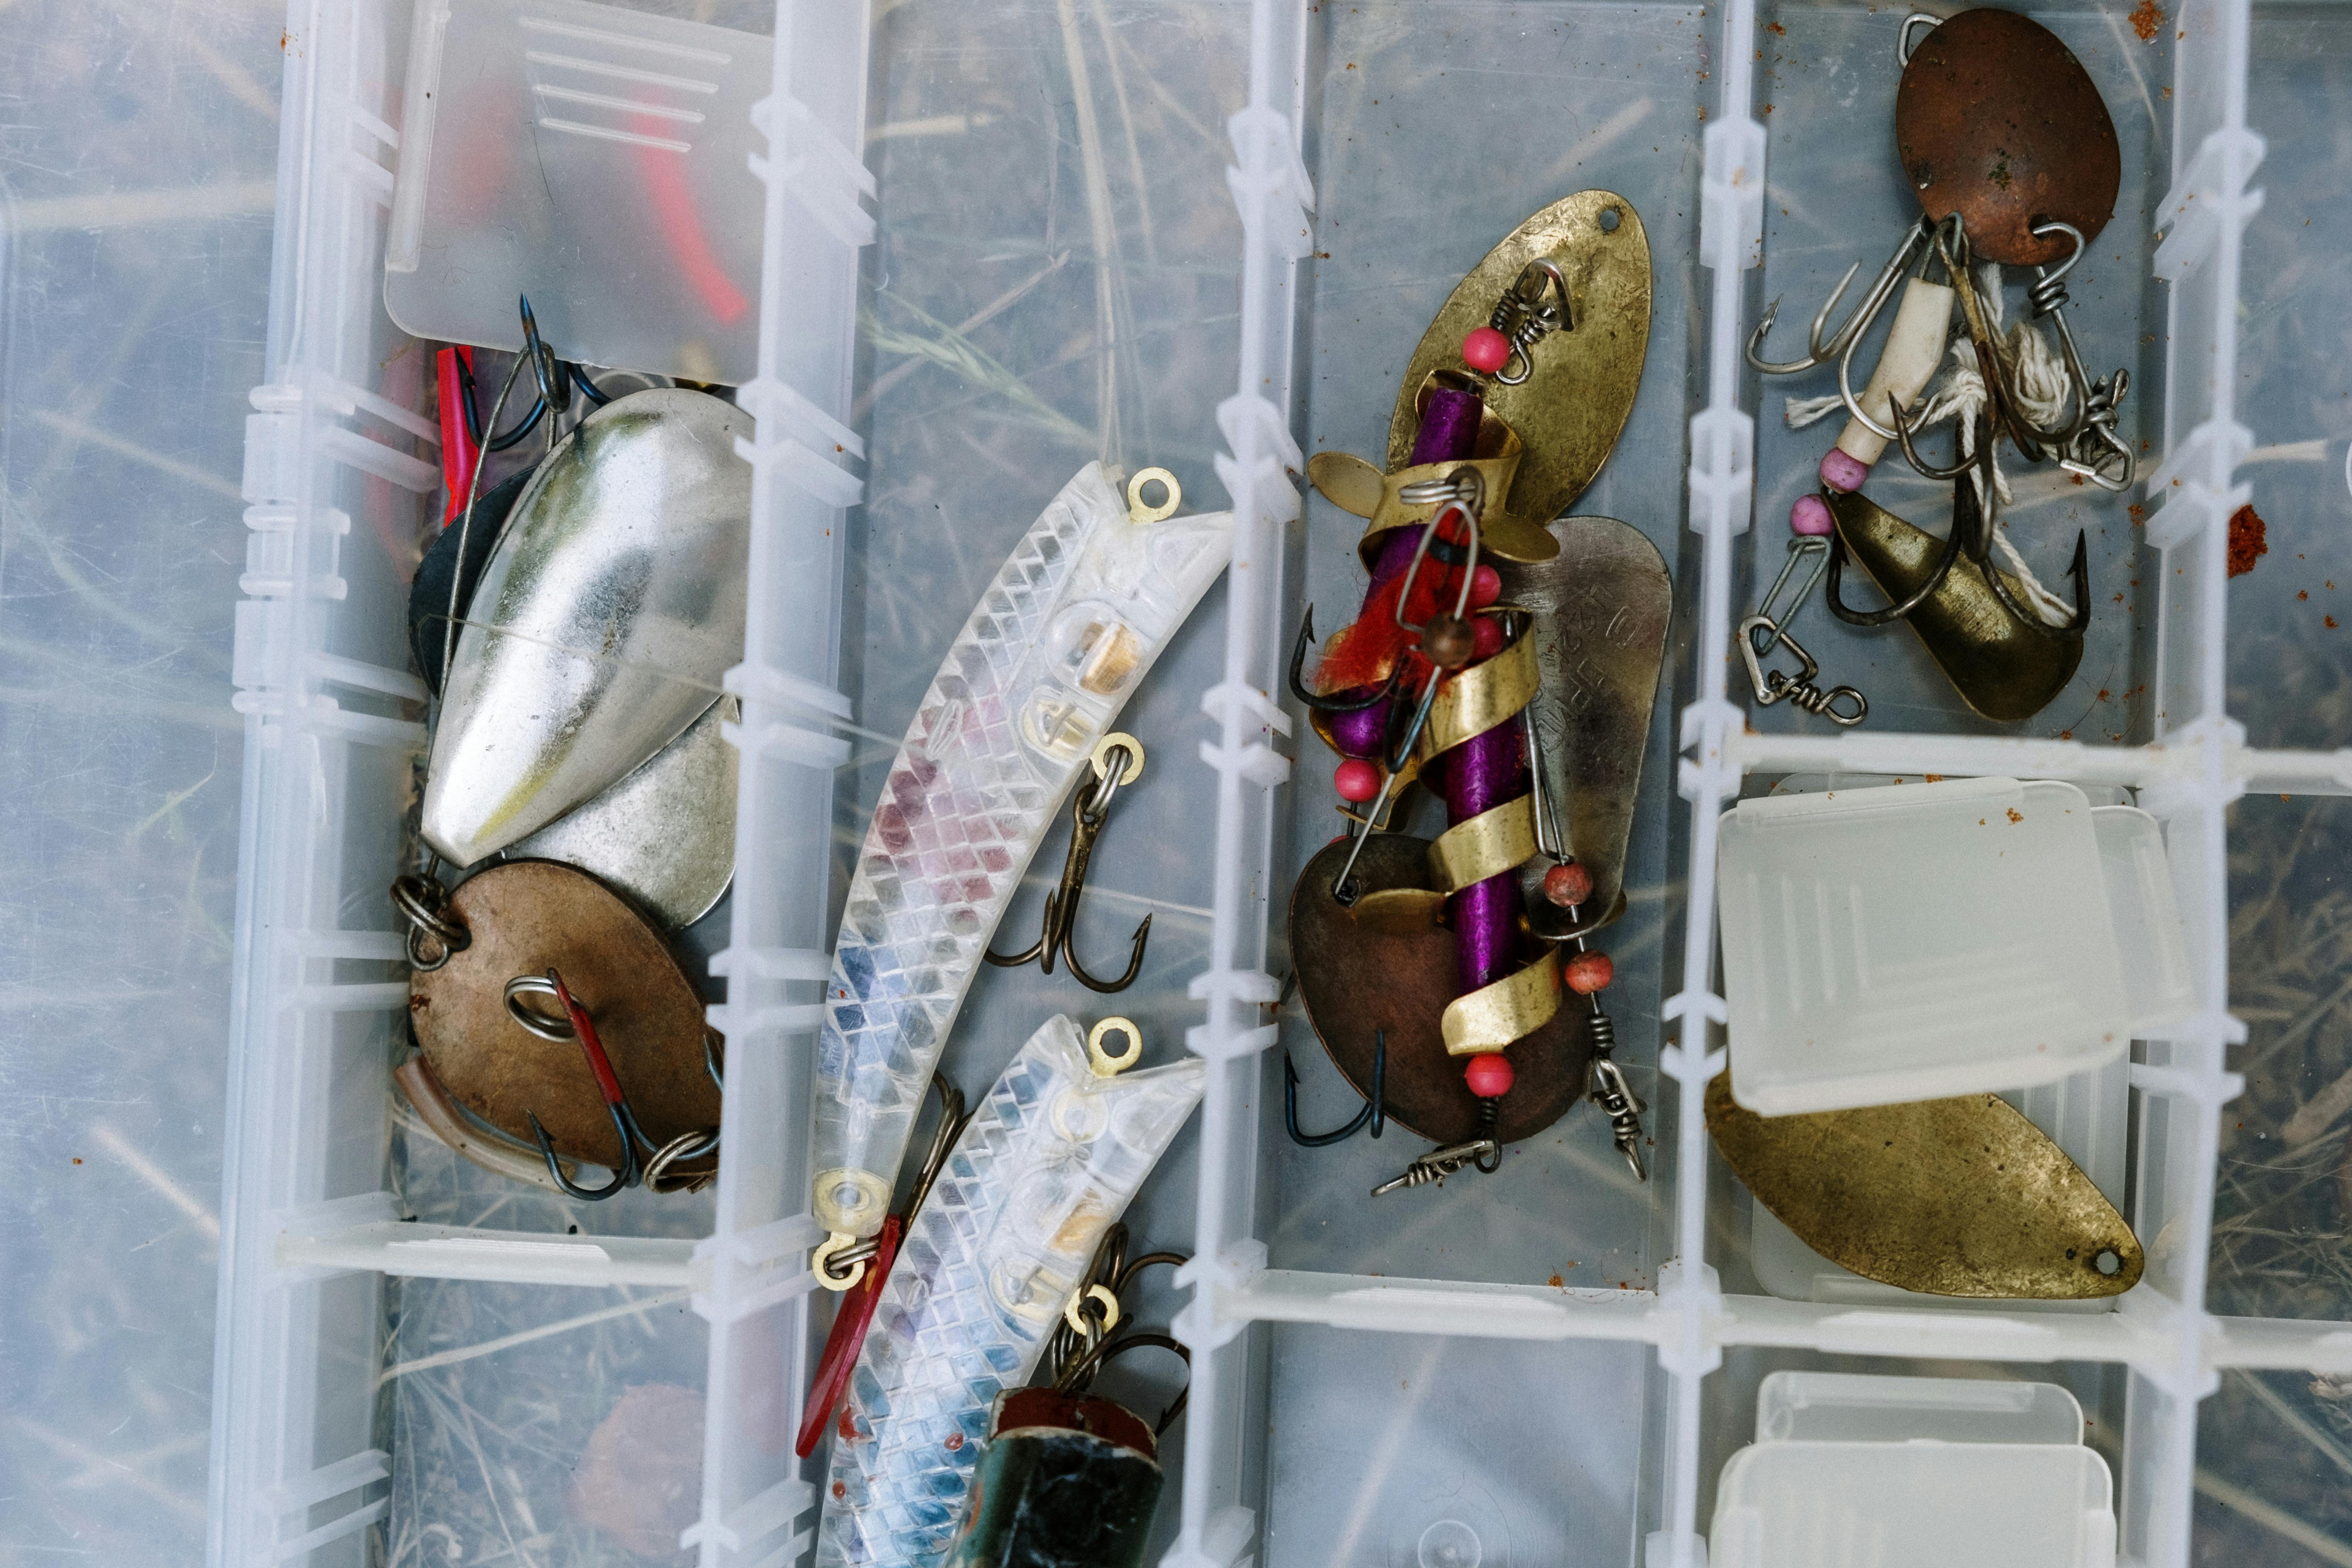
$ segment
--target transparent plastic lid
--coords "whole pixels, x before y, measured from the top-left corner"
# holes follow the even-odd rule
[[[1734,1098],[1765,1116],[1825,1110],[2043,1085],[2122,1057],[2132,1027],[2090,804],[2073,784],[1989,778],[1744,801],[1724,816],[1720,840],[1721,931]]]
[[[567,359],[737,386],[753,378],[764,193],[751,171],[754,103],[767,95],[774,47],[767,37],[573,0],[473,0],[463,5],[424,4],[415,8],[402,150],[385,256],[385,307],[395,323],[417,337],[509,350],[522,348],[516,299],[528,295],[546,341]]]
[[[2080,1445],[1908,1442],[1763,1442],[1735,1454],[1723,1468],[1709,1548],[1713,1568],[2111,1568],[2116,1552],[2111,1479],[2104,1458]]]
[[[2080,1445],[2084,1419],[2076,1397],[2062,1384],[1989,1379],[1957,1379],[1781,1371],[1768,1374],[1759,1391],[1756,1441],[1998,1443],[2037,1445]]]

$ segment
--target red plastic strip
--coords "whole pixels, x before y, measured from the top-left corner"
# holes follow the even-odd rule
[[[821,1355],[795,1447],[797,1456],[806,1458],[814,1450],[843,1397],[878,1302],[879,1292],[893,1264],[905,1223],[900,1215],[887,1215],[877,1239],[878,1249],[859,1283],[842,1295],[835,1319]]]
[[[551,968],[549,974],[555,984],[559,999],[565,1009],[608,1105],[621,1108],[625,1102],[625,1096],[589,1014],[572,995],[558,972]]]
[[[444,519],[445,526],[457,520],[481,454],[468,431],[466,407],[472,361],[471,348],[461,346],[440,349],[436,356],[443,474],[447,495]]]

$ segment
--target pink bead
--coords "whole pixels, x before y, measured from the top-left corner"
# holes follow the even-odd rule
[[[1470,585],[1470,604],[1473,608],[1484,608],[1495,603],[1501,595],[1501,583],[1499,573],[1492,566],[1482,563],[1473,571]]]
[[[1380,770],[1369,761],[1352,758],[1342,761],[1334,772],[1334,786],[1342,799],[1359,804],[1370,801],[1378,795],[1381,782]]]
[[[1792,533],[1801,536],[1825,536],[1831,534],[1834,526],[1827,504],[1816,494],[1807,494],[1799,498],[1792,506],[1790,516],[1790,526]]]
[[[1829,487],[1845,494],[1856,491],[1866,480],[1870,472],[1870,465],[1866,464],[1838,447],[1832,447],[1822,458],[1819,469],[1820,478]]]
[[[1583,952],[1571,956],[1566,966],[1565,977],[1570,989],[1580,994],[1590,994],[1605,989],[1613,978],[1613,963],[1607,954],[1598,952]]]
[[[1580,905],[1591,896],[1592,883],[1590,872],[1574,861],[1550,867],[1544,876],[1542,887],[1546,898],[1557,906],[1567,908]]]
[[[1502,649],[1505,638],[1504,629],[1498,619],[1481,616],[1473,622],[1473,656],[1476,660],[1490,658]]]
[[[1478,327],[1466,335],[1462,345],[1462,358],[1472,370],[1486,374],[1496,372],[1507,363],[1510,353],[1510,342],[1505,335],[1490,327]]]
[[[1515,1079],[1515,1071],[1507,1057],[1499,1052],[1488,1052],[1472,1056],[1465,1069],[1465,1081],[1473,1095],[1485,1099],[1499,1098],[1509,1090]]]

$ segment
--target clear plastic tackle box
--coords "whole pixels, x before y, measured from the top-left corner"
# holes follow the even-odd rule
[[[129,1343],[104,1317],[20,1306],[8,1363],[23,1489],[46,1492],[26,1551],[152,1512],[149,1559],[258,1564],[609,1563],[777,1568],[807,1559],[824,1470],[791,1452],[826,1310],[808,1276],[808,1097],[820,984],[848,869],[890,755],[966,609],[1045,502],[1092,458],[1162,467],[1238,522],[1229,576],[1175,640],[1121,726],[1153,750],[1098,854],[1076,941],[1114,952],[1146,911],[1150,957],[1114,1000],[1029,970],[982,971],[948,1050],[976,1095],[1047,1015],[1124,1013],[1150,1059],[1209,1064],[1206,1101],[1128,1216],[1139,1242],[1195,1256],[1143,1306],[1192,1348],[1153,1554],[1174,1568],[1313,1563],[1692,1568],[1706,1562],[1726,1465],[1756,1435],[1759,1394],[1796,1374],[1903,1373],[2064,1386],[2111,1477],[2116,1560],[2352,1563],[2352,1260],[2337,1169],[2352,1112],[2352,909],[2337,881],[2352,793],[2352,11],[2333,0],[2026,6],[2075,51],[2121,140],[2118,215],[2072,279],[2074,328],[2099,369],[2126,363],[2141,483],[2111,498],[2036,474],[2011,510],[2029,554],[2087,536],[2097,604],[2074,684],[2031,722],[1969,718],[1907,634],[1870,637],[1809,615],[1811,651],[1869,692],[1866,726],[1752,705],[1729,652],[1735,621],[1769,580],[1822,441],[1783,424],[1782,399],[1820,385],[1762,380],[1741,345],[1769,302],[1792,331],[1852,260],[1874,266],[1908,215],[1888,156],[1899,7],[1536,0],[667,0],[630,8],[733,29],[769,85],[747,112],[708,134],[746,147],[724,232],[756,235],[751,619],[741,664],[737,875],[708,931],[712,1021],[730,1040],[724,1160],[715,1190],[569,1205],[453,1158],[402,1114],[386,1078],[404,1038],[402,959],[385,889],[425,735],[401,607],[439,510],[427,349],[393,323],[385,289],[419,6],[437,0],[296,0],[268,83],[225,58],[231,99],[275,113],[275,184],[164,194],[141,234],[266,210],[274,199],[262,370],[237,437],[151,401],[110,424],[37,301],[78,276],[104,204],[45,184],[11,205],[6,290],[11,639],[68,638],[84,614],[102,676],[9,654],[86,701],[178,715],[218,696],[210,855],[237,866],[224,964],[155,951],[148,865],[100,856],[63,754],[120,758],[131,731],[62,728],[38,703],[12,705],[13,816],[48,925],[13,940],[56,1125],[12,1268],[20,1304],[89,1289],[68,1236],[106,1237],[64,1159],[79,1157],[218,1230],[218,1299],[209,1405],[142,1419],[210,1492],[184,1494],[118,1458],[94,1375],[87,1403],[44,1369]],[[1297,869],[1337,829],[1281,662],[1309,602],[1329,621],[1360,590],[1353,521],[1302,487],[1304,455],[1379,451],[1406,353],[1454,282],[1538,206],[1590,185],[1639,213],[1653,251],[1654,313],[1632,418],[1577,509],[1641,529],[1674,579],[1669,676],[1652,721],[1610,996],[1635,1086],[1651,1103],[1652,1180],[1636,1184],[1589,1106],[1515,1149],[1498,1175],[1368,1200],[1411,1138],[1305,1150],[1282,1122],[1286,1053],[1312,1125],[1354,1110],[1284,984],[1283,909]],[[2111,1310],[2046,1311],[1842,1292],[1760,1231],[1694,1108],[1721,1065],[1717,822],[1788,775],[2060,780],[2158,824],[2195,1002],[2128,1060],[2128,1130],[2114,1180],[2148,1272]],[[141,689],[142,619],[196,582],[153,522],[147,552],[89,560],[98,521],[33,484],[60,465],[183,485],[169,528],[213,531],[243,507],[243,574],[218,667],[164,694]],[[226,1058],[218,1212],[174,1171],[215,1133],[124,1134],[100,1047],[127,1071],[208,1053]],[[98,82],[87,144],[102,145],[107,82],[205,29],[138,35],[118,61],[93,23],[18,68]],[[110,1261],[100,1294],[194,1319],[202,1287]],[[107,819],[113,841],[182,833],[160,786]],[[173,1026],[201,975],[227,974],[226,1034]],[[117,956],[67,973],[99,1001],[58,1002],[53,963],[67,933]],[[2231,516],[2250,502],[2268,523],[2251,573],[2227,575]],[[1008,936],[1037,919],[1055,837],[1014,904]],[[1146,1366],[1105,1382],[1140,1405],[1177,1374]]]

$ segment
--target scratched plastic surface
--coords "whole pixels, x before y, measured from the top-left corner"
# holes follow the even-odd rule
[[[172,6],[91,6],[74,0],[23,0],[0,22],[0,859],[11,894],[0,933],[0,992],[10,1025],[0,1073],[0,1161],[11,1173],[0,1229],[0,1556],[16,1562],[194,1564],[203,1560],[231,943],[236,915],[240,740],[226,691],[246,531],[236,521],[246,389],[265,376],[260,340],[269,286],[283,5],[205,0]]]
[[[918,1108],[982,956],[1055,814],[1138,684],[1223,567],[1230,549],[1230,514],[1205,511],[1140,522],[1100,464],[1088,464],[1049,505],[981,599],[921,706],[876,805],[837,939],[818,1051],[814,1209],[831,1230],[863,1237],[879,1229]]]
[[[963,1498],[997,1393],[1025,1384],[1107,1228],[1116,1221],[1198,1101],[1205,1068],[1198,1058],[1108,1078],[1095,1073],[1081,1028],[1064,1014],[1041,1026],[973,1114],[909,1230],[858,1360],[833,1448],[816,1561],[821,1564],[921,1565],[940,1560],[961,1520]]]
[[[2253,70],[2274,89],[2250,97],[2249,121],[2268,142],[2262,175],[2267,198],[2244,234],[2247,308],[2239,365],[2240,417],[2258,434],[2244,460],[2267,550],[2227,584],[2229,703],[2254,746],[2335,748],[2352,739],[2352,355],[2346,353],[2344,325],[2352,298],[2337,259],[2352,246],[2352,209],[2338,198],[2347,158],[2340,136],[2309,137],[2307,127],[2352,124],[2352,14],[2338,6],[2281,6],[2258,9],[2252,31]]]

